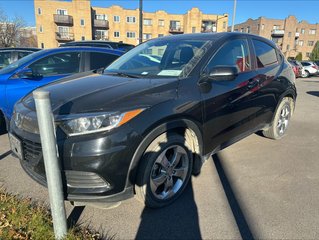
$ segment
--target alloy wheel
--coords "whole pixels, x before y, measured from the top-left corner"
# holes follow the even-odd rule
[[[168,199],[174,196],[181,188],[186,180],[189,167],[189,157],[186,150],[182,147],[178,145],[173,145],[165,149],[161,153],[157,158],[152,168],[150,178],[150,186],[152,193],[157,199],[164,200]]]

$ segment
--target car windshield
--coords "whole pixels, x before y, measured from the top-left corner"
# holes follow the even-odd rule
[[[146,42],[134,48],[107,67],[104,73],[107,74],[118,74],[124,76],[130,76],[151,78],[158,77],[178,77],[187,76],[188,74],[199,61],[210,47],[213,43],[209,40],[184,40],[184,39],[177,41],[173,38],[168,38],[166,39],[158,39]]]
[[[17,68],[25,64],[34,58],[42,54],[42,51],[38,51],[38,52],[33,53],[26,56],[11,64],[0,70],[0,74],[5,74],[9,73],[13,71]]]

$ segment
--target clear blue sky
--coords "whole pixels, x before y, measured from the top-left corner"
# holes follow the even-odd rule
[[[312,23],[319,23],[319,0],[241,0],[237,0],[237,5],[236,24],[245,21],[249,18],[257,18],[260,16],[264,16],[270,18],[278,18],[282,19],[289,15],[295,15],[300,20],[306,20]],[[233,0],[210,0],[200,1],[192,0],[144,0],[144,11],[149,11],[153,12],[157,10],[165,10],[170,13],[184,13],[192,7],[198,7],[205,13],[217,13],[219,14],[226,13],[230,14],[229,26],[231,23],[231,18],[233,10]],[[5,11],[8,16],[12,17],[16,15],[23,17],[29,26],[34,26],[35,24],[33,0],[0,0],[0,8]],[[138,8],[138,0],[119,0],[115,1],[109,0],[92,0],[90,5],[105,7],[112,5],[120,5],[126,8]]]

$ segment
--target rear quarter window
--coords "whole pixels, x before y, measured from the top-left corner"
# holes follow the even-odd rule
[[[255,51],[257,63],[257,67],[259,68],[263,68],[278,63],[278,59],[277,54],[275,48],[274,48],[268,44],[258,40],[253,40],[253,43]]]

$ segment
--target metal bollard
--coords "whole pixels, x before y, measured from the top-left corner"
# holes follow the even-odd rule
[[[67,232],[67,225],[64,201],[63,188],[62,184],[61,171],[57,155],[58,155],[54,123],[52,109],[51,110],[50,94],[48,91],[36,90],[33,94],[35,101],[38,122],[41,140],[44,162],[46,174],[49,197],[53,221],[54,233],[56,239],[62,239],[66,236]]]

